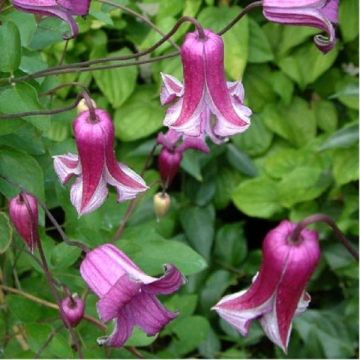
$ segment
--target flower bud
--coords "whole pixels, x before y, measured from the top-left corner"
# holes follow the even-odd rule
[[[160,192],[155,195],[153,200],[154,204],[154,210],[157,217],[157,219],[164,217],[168,212],[171,204],[171,200],[170,196],[166,193]]]
[[[160,173],[161,178],[165,187],[167,188],[173,180],[180,166],[182,158],[182,153],[178,151],[170,151],[164,147],[160,152],[158,160],[158,165]]]
[[[62,316],[64,316],[67,323],[72,327],[76,327],[82,319],[84,315],[84,311],[85,307],[84,301],[76,294],[71,295],[73,296],[68,296],[62,300],[61,304],[62,312]]]
[[[34,251],[37,245],[39,239],[38,230],[38,209],[37,202],[36,198],[29,194],[22,192],[10,200],[9,205],[9,216],[16,230],[25,242],[31,252],[35,252]]]
[[[89,109],[88,105],[87,104],[85,99],[81,99],[81,100],[78,104],[76,110],[77,108],[77,113],[79,114],[85,111],[88,111]],[[94,100],[92,99],[90,99],[92,105],[95,110],[96,108],[96,104]]]

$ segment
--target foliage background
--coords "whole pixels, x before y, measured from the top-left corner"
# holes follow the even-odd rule
[[[321,262],[309,285],[312,300],[309,311],[295,320],[288,355],[284,354],[265,338],[260,327],[254,322],[248,338],[243,338],[209,309],[221,296],[247,287],[259,267],[261,242],[266,232],[284,218],[296,221],[315,212],[322,212],[332,216],[348,237],[356,242],[358,234],[358,73],[358,0],[342,0],[340,6],[340,22],[337,47],[326,56],[317,50],[311,37],[319,31],[306,28],[276,25],[266,22],[258,9],[224,35],[226,50],[226,70],[229,81],[243,78],[246,91],[246,102],[254,111],[252,127],[244,134],[234,137],[229,143],[212,147],[210,156],[190,151],[185,155],[181,172],[168,192],[173,196],[170,215],[157,223],[152,208],[152,196],[158,189],[153,186],[133,215],[118,245],[146,271],[158,275],[164,263],[175,263],[188,277],[188,283],[178,294],[162,299],[170,309],[180,309],[180,316],[155,338],[149,338],[139,331],[129,340],[145,357],[298,358],[358,358],[358,266],[326,228],[319,226],[322,251]],[[182,78],[179,57],[152,64],[91,73],[77,73],[29,81],[12,86],[5,84],[0,89],[0,113],[6,113],[62,107],[72,103],[77,95],[77,89],[65,88],[52,98],[40,94],[64,82],[78,81],[88,86],[98,106],[108,109],[113,116],[116,128],[118,158],[140,172],[157,132],[161,130],[164,111],[159,105],[160,71]],[[0,174],[20,183],[46,201],[70,238],[80,240],[93,247],[111,239],[128,205],[117,205],[113,191],[103,207],[91,214],[78,219],[69,201],[69,188],[60,185],[53,170],[51,156],[76,150],[70,127],[75,111],[55,115],[0,121]],[[10,8],[0,14],[0,78],[8,78],[10,69],[17,76],[43,69],[59,63],[64,47],[62,36],[68,26],[53,18],[38,19]],[[81,34],[69,43],[65,63],[145,49],[161,37],[156,32],[132,16],[94,0],[87,20],[78,18]],[[0,350],[3,358],[32,358],[47,340],[48,334],[61,324],[56,312],[21,297],[0,291]],[[40,267],[22,249],[23,243],[11,229],[7,215],[7,198],[17,191],[1,180],[0,246],[2,283],[53,302]],[[237,14],[246,1],[183,0],[179,1],[156,0],[132,1],[112,0],[145,14],[164,32],[168,31],[181,15],[195,16],[206,27],[218,30]],[[41,236],[54,276],[82,295],[86,287],[79,274],[80,251],[64,244],[41,212]],[[104,333],[84,320],[78,328],[87,358],[119,358],[133,356],[124,349],[105,350],[97,346],[96,339]],[[59,333],[42,353],[42,357],[73,358],[66,330]],[[149,184],[158,178],[155,161],[144,176]],[[88,294],[86,312],[96,317],[94,295]],[[183,25],[173,38],[178,44],[191,25]],[[172,51],[170,43],[165,43],[153,56]]]

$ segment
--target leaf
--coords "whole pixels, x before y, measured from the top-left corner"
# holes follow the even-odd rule
[[[147,346],[151,344],[157,339],[157,335],[153,336],[149,336],[141,329],[137,327],[134,327],[133,333],[129,339],[127,341],[125,345],[127,346],[131,346],[138,347]]]
[[[12,227],[11,227],[9,219],[6,213],[2,212],[0,212],[0,254],[2,254],[6,252],[11,243],[13,234]]]
[[[251,63],[261,63],[270,61],[274,59],[274,56],[269,42],[263,30],[256,21],[250,18],[249,25],[250,25],[249,44],[249,54],[248,61]]]
[[[41,199],[44,199],[44,181],[43,172],[37,161],[32,157],[22,152],[7,148],[0,148],[0,174],[11,181],[13,181],[20,185],[28,191],[33,193]],[[15,196],[19,191],[19,189],[0,178],[0,192],[9,197]]]
[[[4,72],[13,73],[19,67],[21,60],[21,45],[20,34],[16,24],[10,21],[0,24],[0,44],[2,44],[1,56],[0,67],[0,72]]]
[[[359,16],[358,18],[359,10],[359,4],[358,0],[347,0],[339,2],[339,25],[343,40],[346,43],[350,42],[356,39],[358,35],[359,23]]]
[[[51,262],[54,267],[58,269],[64,269],[69,267],[75,263],[77,261],[81,254],[81,249],[69,245],[64,242],[62,242],[54,247],[52,250],[51,255]]]
[[[250,216],[262,218],[271,218],[273,215],[281,210],[281,206],[278,199],[278,188],[277,183],[266,177],[262,176],[254,179],[244,181],[233,191],[232,199],[238,209]]]
[[[26,83],[20,83],[6,89],[0,93],[0,113],[6,113],[11,114],[20,112],[37,111],[43,110],[42,106],[40,105],[37,93],[34,87]],[[34,126],[41,131],[45,131],[49,129],[50,123],[49,116],[36,116],[24,117],[24,120],[30,123]]]
[[[216,235],[215,244],[215,256],[222,262],[230,265],[234,267],[237,267],[243,262],[247,255],[247,244],[243,228],[243,224],[236,223],[234,224],[227,224],[220,228]]]
[[[116,136],[123,141],[134,141],[145,137],[153,133],[162,127],[163,114],[163,110],[160,108],[158,98],[154,99],[154,94],[156,94],[156,90],[152,87],[148,86],[138,86],[134,94],[119,108],[117,110],[114,117],[116,132]]]
[[[248,176],[253,177],[257,176],[258,172],[256,167],[249,156],[245,153],[230,143],[227,147],[227,158],[230,164],[236,169],[242,173]]]
[[[359,179],[359,168],[358,147],[353,147],[348,149],[338,149],[334,152],[333,157],[333,173],[335,180],[339,185],[343,185],[348,183],[352,181],[355,181]]]
[[[302,147],[316,137],[316,120],[314,112],[309,107],[307,102],[297,96],[289,106],[284,106],[272,104],[267,106],[263,114],[266,126],[280,136],[288,140],[297,147]]]
[[[231,80],[238,80],[242,78],[247,63],[248,57],[249,27],[247,16],[240,21],[229,31],[223,35],[225,54],[225,70]],[[227,7],[208,7],[203,9],[198,16],[198,20],[205,28],[209,28],[213,31],[216,32],[220,30],[226,25],[240,12],[240,8],[236,6],[231,7]]]
[[[288,75],[292,79],[303,89],[308,85],[311,84],[316,80],[327,70],[332,66],[338,54],[338,48],[335,48],[330,52],[325,55],[312,44],[307,44],[290,54],[290,55],[279,60],[278,64],[282,71]]]
[[[272,142],[273,138],[273,134],[264,124],[263,117],[254,115],[251,122],[251,125],[246,132],[232,137],[232,143],[239,149],[243,151],[247,154],[251,156],[258,156],[264,153],[270,146]],[[257,172],[256,167],[255,170]]]
[[[130,96],[133,92],[135,88],[137,75],[137,67],[133,66],[128,66],[130,67],[119,68],[108,70],[96,71],[93,73],[96,83],[100,89],[104,94],[113,107],[117,108],[123,104]],[[130,54],[130,51],[126,49],[121,50],[113,53],[106,54],[109,57],[126,55]],[[104,54],[99,51],[96,52],[96,57],[102,55]],[[93,53],[91,57],[95,57]],[[108,63],[110,65],[114,63]]]
[[[313,104],[318,127],[323,130],[330,133],[336,131],[338,121],[338,117],[335,105],[331,102],[322,100],[316,102]]]
[[[356,123],[347,126],[339,130],[331,136],[320,146],[318,150],[321,151],[332,149],[347,148],[357,143],[359,138],[359,125]]]
[[[214,237],[214,224],[215,216],[214,211],[212,207],[200,208],[202,207],[190,207],[182,210],[180,214],[180,220],[183,228],[185,232],[187,238],[192,246],[203,256],[207,259],[209,259],[212,245]]]

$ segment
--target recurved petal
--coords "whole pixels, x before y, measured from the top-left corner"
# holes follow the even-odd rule
[[[135,296],[133,300],[128,306],[128,311],[131,312],[133,318],[134,324],[142,328],[147,335],[151,336],[155,335],[165,326],[172,320],[177,316],[177,314],[167,310],[158,300],[155,295],[150,294],[143,292]]]
[[[171,265],[165,265],[165,274],[161,277],[155,281],[144,286],[143,290],[148,293],[156,295],[160,294],[163,295],[167,295],[172,293],[178,290],[186,281],[186,280],[182,274],[175,266]]]
[[[169,151],[170,149],[174,150],[178,142],[182,136],[181,133],[178,132],[172,129],[169,129],[165,134],[161,133],[158,134],[157,139],[157,143],[162,145],[168,149]]]
[[[107,167],[105,173],[106,180],[108,183],[116,188],[118,195],[117,200],[120,202],[132,199],[136,197],[138,193],[146,191],[148,188],[143,178],[124,164],[118,162],[114,159],[110,159],[110,161],[108,156],[107,161]]]
[[[133,330],[134,325],[131,313],[125,308],[119,311],[112,334],[109,336],[102,337],[97,339],[97,343],[101,346],[101,345],[105,345],[113,347],[122,347],[131,335]]]
[[[124,274],[97,303],[97,309],[99,316],[102,321],[106,322],[117,317],[120,310],[131,301],[134,297],[139,291],[143,283],[130,278],[128,274]]]
[[[53,156],[54,162],[54,169],[59,178],[62,184],[63,183],[64,184],[71,179],[71,177],[75,175],[79,175],[81,171],[81,167],[79,162],[78,160],[78,156],[74,154],[68,153],[67,155],[63,155]]]
[[[234,81],[236,82],[227,82],[227,87],[231,96],[235,97],[238,101],[242,103],[244,102],[245,92],[243,84],[239,81]]]
[[[205,138],[205,134],[201,134],[201,135],[196,137],[190,136],[185,136],[184,135],[183,142],[177,149],[178,152],[182,153],[186,150],[188,149],[192,149],[200,151],[205,153],[209,153],[209,148],[206,143]]]
[[[178,97],[182,96],[184,92],[183,84],[173,76],[167,74],[161,73],[161,75],[163,83],[160,94],[160,101],[162,105],[164,105],[168,104],[173,101]]]

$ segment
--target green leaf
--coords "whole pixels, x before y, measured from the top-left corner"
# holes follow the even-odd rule
[[[331,136],[319,147],[319,151],[325,151],[323,150],[342,148],[347,148],[357,143],[359,138],[359,125],[356,123],[347,126],[339,130]]]
[[[206,268],[206,262],[204,259],[188,246],[183,243],[173,240],[165,240],[158,235],[147,230],[146,235],[140,237],[138,236],[130,239],[125,233],[121,241],[121,249],[136,263],[146,272],[153,274],[158,274],[163,272],[163,264],[174,264],[185,275],[194,274]]]
[[[163,110],[160,108],[158,98],[154,99],[154,94],[156,94],[156,90],[151,86],[138,86],[135,92],[115,113],[114,119],[116,130],[116,136],[123,141],[134,141],[148,136],[162,127],[163,114]]]
[[[238,209],[239,209],[247,215],[262,218],[270,218],[282,209],[278,199],[278,188],[277,183],[266,177],[262,176],[251,180],[244,181],[234,190],[232,199]]]
[[[272,104],[266,107],[263,116],[267,127],[296,146],[301,147],[310,142],[316,135],[316,120],[314,112],[309,107],[307,102],[297,96],[289,106],[284,106]]]
[[[144,331],[137,327],[135,327],[131,336],[127,341],[125,345],[128,346],[133,346],[138,347],[147,346],[151,344],[157,339],[157,335],[153,336],[148,336]]]
[[[358,0],[348,0],[339,2],[339,25],[343,40],[346,43],[350,42],[356,39],[358,35],[359,23],[359,4]]]
[[[278,61],[278,64],[282,71],[288,75],[292,79],[303,89],[308,85],[313,83],[316,80],[327,70],[332,66],[338,54],[338,48],[334,48],[330,53],[324,54],[312,44],[307,44],[296,50],[288,56],[283,58]]]
[[[225,70],[231,80],[238,80],[242,78],[247,63],[248,57],[249,27],[247,16],[240,21],[229,31],[223,35],[225,54]],[[213,31],[216,32],[220,30],[226,25],[240,12],[240,8],[236,6],[231,7],[227,7],[210,7],[204,8],[198,16],[198,20],[205,28],[209,28]]]
[[[254,115],[251,122],[251,125],[246,132],[232,137],[232,141],[238,149],[242,150],[247,154],[251,156],[258,156],[264,153],[270,146],[272,142],[273,138],[273,134],[264,124],[263,117]]]
[[[258,172],[256,167],[249,156],[245,153],[230,143],[227,147],[227,158],[230,164],[236,169],[242,173],[248,176],[253,177],[257,176]]]
[[[334,152],[333,157],[333,173],[335,180],[339,185],[343,185],[348,183],[352,181],[355,181],[359,179],[359,168],[358,147],[353,147],[348,149],[338,149]]]
[[[117,108],[123,104],[130,96],[133,92],[135,88],[137,76],[137,67],[133,66],[128,66],[130,67],[119,68],[108,70],[96,71],[93,73],[96,83],[113,107]],[[121,49],[123,50],[111,53],[105,55],[109,57],[126,55],[130,54],[130,51],[126,49]],[[105,54],[97,50],[92,57],[97,57]],[[106,63],[110,65],[114,63]]]
[[[275,91],[277,95],[279,95],[281,99],[285,105],[289,105],[292,99],[294,90],[294,85],[292,81],[282,72],[280,71],[276,71],[278,72],[273,72],[271,76],[271,80]]]
[[[6,213],[2,212],[0,212],[0,254],[2,254],[6,252],[11,243],[13,234],[9,219]]]
[[[2,44],[1,56],[0,67],[0,72],[6,72],[13,73],[19,67],[21,60],[21,44],[20,35],[19,31],[17,27],[13,22],[8,21],[0,25],[0,44]]]
[[[243,261],[247,255],[247,244],[246,239],[243,228],[243,224],[237,223],[233,224],[227,224],[220,228],[216,235],[215,246],[215,256],[222,262],[230,265],[234,267],[238,267]]]
[[[318,127],[323,130],[330,133],[336,131],[338,121],[338,117],[335,105],[331,102],[322,100],[313,103],[316,118]]]
[[[187,238],[192,246],[203,256],[207,259],[209,258],[214,236],[214,224],[215,216],[214,211],[212,207],[207,207],[203,208],[199,207],[190,207],[182,210],[180,214],[180,220],[183,228],[185,232]]]
[[[44,181],[43,172],[37,161],[32,157],[22,152],[6,148],[0,148],[0,174],[10,180],[20,185],[28,191],[33,193],[41,199],[44,199]],[[0,190],[5,196],[10,197],[16,195],[19,191],[19,189],[0,178]]]
[[[54,267],[58,269],[64,269],[69,267],[75,263],[80,256],[81,254],[81,249],[69,245],[64,242],[62,242],[54,247],[52,250],[51,257],[51,262]]]
[[[263,30],[256,21],[250,18],[250,22],[249,23],[250,27],[249,42],[249,54],[248,61],[251,63],[261,63],[270,61],[274,59],[273,53],[269,42]]]
[[[330,184],[331,180],[329,176],[323,173],[321,169],[305,166],[297,168],[288,174],[284,176],[280,183],[278,184],[279,192],[279,202],[285,207],[290,208],[297,203],[309,201],[318,197]]]
[[[6,89],[0,93],[0,113],[6,113],[11,114],[21,112],[35,111],[39,111],[43,110],[42,106],[40,105],[37,93],[34,87],[26,83],[20,83]],[[29,117],[24,117],[24,120],[30,123],[41,131],[45,131],[49,129],[50,123],[49,116],[31,116]]]

